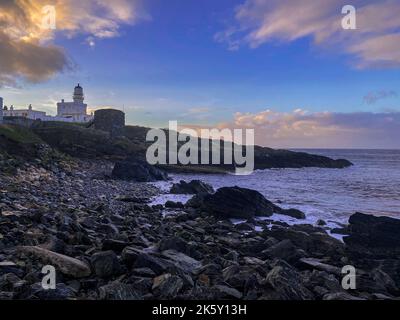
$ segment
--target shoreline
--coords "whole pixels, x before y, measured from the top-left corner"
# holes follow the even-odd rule
[[[178,300],[218,300],[229,299],[262,300],[312,300],[394,299],[400,295],[396,288],[400,283],[396,269],[391,267],[398,249],[389,248],[385,251],[359,247],[361,234],[353,233],[350,237],[357,245],[332,238],[322,227],[305,224],[291,225],[271,221],[271,227],[256,231],[251,227],[257,219],[236,223],[216,217],[193,207],[174,209],[175,215],[163,215],[164,206],[149,206],[149,198],[161,195],[162,191],[151,184],[112,180],[108,175],[111,163],[104,161],[79,161],[49,170],[30,167],[28,171],[19,171],[16,176],[0,176],[0,299],[87,300],[155,300],[159,299]],[[352,263],[366,278],[358,290],[349,292],[341,287],[340,267]],[[55,290],[44,290],[41,285],[43,265],[53,265],[57,273],[57,285]],[[372,279],[383,272],[392,282],[382,284]],[[378,233],[372,237],[386,237]],[[374,219],[369,224],[374,225]]]

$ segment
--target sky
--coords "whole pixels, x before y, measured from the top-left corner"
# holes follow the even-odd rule
[[[255,129],[257,144],[281,148],[400,148],[400,11],[400,0],[327,0],[323,1],[301,0],[103,0],[0,0],[0,94],[7,104],[22,108],[32,103],[34,108],[55,114],[57,101],[71,99],[73,87],[79,82],[84,88],[87,102],[91,110],[111,107],[125,110],[128,124],[165,128],[170,120],[177,120],[182,126]],[[342,29],[343,6],[350,3],[356,8],[356,30]],[[53,5],[56,10],[56,30],[42,28],[44,13],[40,10],[47,5]]]

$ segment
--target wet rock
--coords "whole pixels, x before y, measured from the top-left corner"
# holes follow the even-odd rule
[[[272,270],[267,274],[266,278],[266,282],[274,289],[278,299],[283,300],[306,300],[314,298],[312,294],[303,284],[301,276],[296,270],[284,261],[277,261],[273,266]]]
[[[175,184],[171,187],[170,192],[172,194],[189,194],[210,193],[214,193],[214,190],[211,185],[210,185],[199,180],[193,180],[189,182],[184,182],[186,181],[182,180],[180,182]]]
[[[90,260],[93,272],[99,277],[104,278],[109,277],[120,274],[122,270],[117,255],[112,251],[103,251],[105,252],[100,252],[93,255]]]
[[[305,251],[309,255],[318,258],[329,256],[334,259],[339,259],[345,255],[345,248],[342,242],[330,236],[324,230],[315,229],[311,226],[300,226],[287,227],[274,226],[269,230],[264,230],[263,233],[264,237],[272,237],[279,240],[283,240],[287,239],[292,241],[295,246]]]
[[[254,225],[247,223],[240,223],[234,226],[239,230],[244,231],[253,231],[255,227],[254,226]]]
[[[386,257],[396,256],[400,254],[400,220],[388,217],[377,217],[360,213],[356,213],[349,218],[349,228],[350,236],[344,237],[344,241],[351,250],[358,251],[371,251],[375,256]]]
[[[144,267],[146,268],[136,268],[132,270],[132,273],[139,276],[144,277],[152,277],[152,278],[156,276],[156,275],[150,268]]]
[[[102,300],[142,300],[140,294],[136,290],[134,285],[121,283],[116,281],[99,288],[99,298]]]
[[[400,293],[399,289],[396,284],[394,280],[385,272],[379,267],[374,269],[369,272],[359,271],[357,279],[357,290],[360,291],[379,293],[384,294],[388,294],[399,295]]]
[[[176,297],[183,287],[183,280],[177,276],[169,274],[163,274],[158,277],[154,278],[152,289],[155,296],[161,299],[172,299]]]
[[[226,268],[222,271],[223,280],[227,283],[233,287],[238,288],[243,288],[244,285],[246,280],[240,272],[241,271],[240,266],[235,264],[230,266]]]
[[[278,212],[283,215],[289,216],[296,219],[305,219],[306,217],[305,213],[297,209],[282,209]]]
[[[329,293],[323,296],[323,300],[365,300],[365,299],[357,297],[345,292],[340,292],[336,293]]]
[[[152,270],[156,275],[160,275],[166,271],[170,265],[167,260],[158,257],[151,254],[137,249],[133,247],[128,247],[123,250],[122,255],[123,260],[125,261],[128,266],[133,266],[133,268],[148,268]]]
[[[219,218],[242,218],[247,219],[256,216],[270,216],[279,209],[279,208],[269,201],[260,193],[254,190],[237,187],[224,187],[217,190],[216,193],[198,196],[195,196],[196,200],[191,201],[191,205],[197,201],[198,201],[202,210]]]
[[[104,239],[102,246],[102,250],[105,251],[111,250],[118,253],[122,252],[123,249],[129,245],[129,243],[124,241],[110,239],[106,239],[105,241]]]
[[[283,240],[273,245],[267,249],[262,251],[262,257],[271,259],[278,258],[284,260],[290,264],[295,263],[301,258],[306,257],[306,252],[297,248],[290,240]]]
[[[30,295],[26,298],[29,299],[52,300],[70,300],[75,298],[76,296],[74,290],[70,287],[66,285],[63,283],[57,283],[56,287],[57,288],[48,290],[44,289],[43,288],[41,283],[37,283],[33,285],[32,284],[30,291]]]
[[[165,203],[164,207],[165,206],[167,208],[179,209],[183,209],[184,207],[183,203],[179,202],[176,202],[169,200]]]
[[[337,275],[337,276],[341,276],[341,268],[324,263],[319,259],[311,258],[301,258],[299,261],[299,266],[303,267],[304,268],[314,269]]]
[[[142,197],[128,196],[124,195],[126,196],[117,196],[115,199],[115,200],[123,202],[132,203],[138,203],[143,204],[151,202],[149,198]]]
[[[171,236],[173,237],[166,237],[160,240],[159,244],[158,245],[160,251],[163,251],[171,249],[174,250],[184,253],[187,252],[189,247],[187,242],[183,239],[179,237],[175,236]]]
[[[11,261],[3,261],[1,262],[0,263],[0,275],[3,274],[11,273],[16,275],[21,276],[23,272],[19,266],[13,262]]]
[[[198,269],[202,267],[202,263],[180,252],[178,252],[174,250],[166,250],[162,252],[163,256],[174,262],[174,264],[185,272],[188,273],[194,273],[196,269]]]
[[[333,228],[329,231],[333,234],[345,235],[349,235],[350,233],[348,229],[349,228]]]
[[[123,161],[116,163],[112,172],[112,177],[115,179],[119,179],[140,182],[148,182],[162,180],[167,180],[168,178],[167,174],[159,169],[155,167],[150,165],[144,161],[140,161],[133,159],[129,160]]]
[[[77,278],[86,277],[91,274],[91,270],[87,264],[77,259],[67,256],[50,251],[39,247],[20,247],[19,250],[21,253],[31,254],[44,262],[55,266],[57,270],[61,272],[66,275]]]
[[[235,289],[224,285],[216,285],[211,288],[214,290],[215,290],[217,299],[241,299],[243,295],[242,293]]]
[[[340,282],[343,277],[338,277],[333,274],[330,274],[324,271],[319,271],[314,269],[313,271],[307,272],[304,278],[304,282],[305,286],[316,294],[318,299],[322,299],[325,294],[334,292],[335,293],[344,291]]]

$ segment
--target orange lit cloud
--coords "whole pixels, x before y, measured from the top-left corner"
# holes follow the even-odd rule
[[[92,47],[95,43],[96,39],[116,37],[122,24],[133,24],[139,20],[148,18],[138,5],[138,1],[126,0],[116,0],[110,1],[102,0],[0,0],[0,85],[15,85],[21,80],[32,82],[44,81],[71,66],[63,49],[51,44],[52,39],[59,33],[63,33],[72,38],[78,34],[86,35]],[[56,30],[42,28],[44,15],[43,8],[48,5],[53,5],[56,10]]]

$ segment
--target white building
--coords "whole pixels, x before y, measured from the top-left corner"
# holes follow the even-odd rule
[[[35,120],[39,120],[46,121],[49,116],[46,115],[46,112],[41,111],[33,110],[32,105],[29,105],[28,109],[16,109],[12,106],[8,109],[4,109],[3,112],[3,116],[6,117],[21,117],[30,119]]]
[[[73,102],[65,102],[64,99],[59,103],[57,103],[57,118],[62,118],[69,119],[73,122],[87,122],[92,120],[93,116],[87,114],[87,104],[84,103],[84,97],[83,88],[78,84],[74,90],[73,98]]]
[[[34,120],[49,121],[74,122],[82,123],[91,121],[93,119],[93,115],[87,115],[87,104],[84,104],[84,97],[83,88],[79,84],[75,87],[73,95],[73,102],[65,102],[64,99],[59,103],[57,103],[57,116],[52,116],[48,115],[43,111],[33,110],[32,105],[31,105],[26,109],[16,109],[12,106],[9,108],[3,106],[3,100],[4,99],[0,98],[0,124],[2,120],[2,115],[5,117],[21,117]]]

